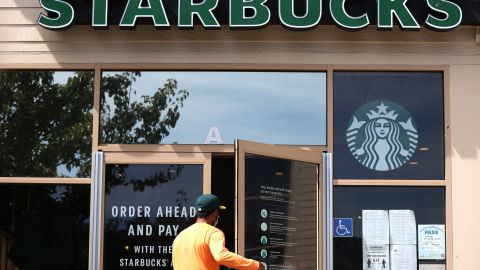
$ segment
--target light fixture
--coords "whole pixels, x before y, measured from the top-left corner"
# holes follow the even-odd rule
[[[412,161],[408,163],[411,165],[418,165],[418,162],[416,161]]]
[[[275,176],[283,176],[284,174],[285,173],[281,171],[277,171],[276,173],[275,171]]]
[[[427,151],[430,149],[427,147],[423,147],[419,148],[419,151]]]

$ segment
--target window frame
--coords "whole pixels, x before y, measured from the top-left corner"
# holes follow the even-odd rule
[[[326,86],[327,109],[326,126],[326,145],[308,146],[321,149],[326,148],[329,153],[333,153],[333,72],[338,71],[356,71],[360,72],[371,71],[384,72],[392,71],[425,72],[443,72],[444,94],[444,119],[445,179],[431,180],[410,180],[378,179],[374,180],[334,179],[333,186],[436,186],[445,188],[446,246],[446,266],[449,270],[453,269],[453,227],[452,204],[452,151],[450,125],[450,74],[448,65],[379,65],[369,64],[365,65],[355,64],[348,65],[326,64],[221,64],[182,63],[174,64],[136,63],[129,63],[49,64],[34,63],[30,64],[0,64],[0,70],[18,71],[27,70],[53,70],[58,71],[81,70],[94,70],[93,126],[92,141],[92,154],[99,151],[108,152],[173,153],[201,153],[234,154],[234,144],[218,145],[174,145],[170,144],[158,145],[147,144],[141,145],[109,144],[101,145],[99,141],[101,75],[103,71],[124,70],[167,71],[300,71],[311,71],[325,72],[327,77]],[[92,186],[92,176],[88,178],[58,178],[26,177],[0,177],[0,183],[19,184],[25,183],[38,184],[88,184]]]
[[[333,132],[333,98],[334,86],[333,74],[337,71],[364,72],[443,72],[443,91],[444,109],[443,113],[444,119],[444,148],[445,152],[444,161],[445,170],[444,179],[429,180],[419,179],[415,180],[383,179],[333,179],[333,186],[382,186],[419,187],[443,187],[445,190],[445,227],[446,233],[445,237],[446,245],[446,269],[453,270],[453,227],[452,204],[452,155],[450,125],[450,108],[449,67],[445,65],[346,65],[335,65],[328,69],[327,76],[327,142],[328,152],[333,153],[333,143],[334,139]]]

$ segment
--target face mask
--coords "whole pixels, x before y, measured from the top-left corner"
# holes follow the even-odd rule
[[[214,226],[215,227],[218,225],[219,219],[220,216],[218,214],[217,217],[215,221]]]

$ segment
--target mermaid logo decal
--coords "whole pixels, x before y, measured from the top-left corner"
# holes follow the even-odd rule
[[[409,112],[400,105],[390,101],[382,100],[366,103],[356,111],[349,122],[346,134],[347,144],[350,151],[355,159],[364,166],[373,170],[382,171],[389,171],[401,167],[408,162],[416,150],[418,142],[418,132],[414,121]]]

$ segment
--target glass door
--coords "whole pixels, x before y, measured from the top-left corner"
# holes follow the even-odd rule
[[[321,248],[319,244],[321,236],[321,217],[320,183],[319,178],[321,174],[322,149],[313,147],[280,146],[237,140],[235,144],[236,157],[237,229],[237,250],[241,254],[259,261],[265,264],[269,270],[308,269],[318,269],[321,261]]]
[[[196,198],[203,193],[210,193],[211,155],[207,153],[145,153],[126,152],[122,153],[105,153],[103,200],[103,240],[102,251],[103,257],[102,267],[109,270],[118,269],[151,268],[173,269],[171,263],[172,243],[177,234],[182,230],[195,222],[196,213],[195,204]]]

